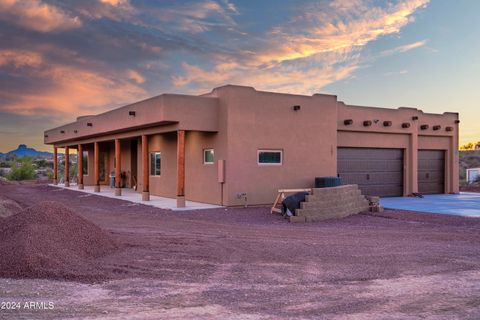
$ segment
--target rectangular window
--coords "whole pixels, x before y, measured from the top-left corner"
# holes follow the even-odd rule
[[[83,151],[82,158],[83,156],[83,168],[82,166],[83,175],[88,175],[88,151]]]
[[[150,155],[150,175],[153,176],[160,176],[161,170],[161,153],[159,152],[152,152]]]
[[[283,151],[281,150],[258,150],[257,153],[257,160],[259,165],[282,165],[283,159]]]
[[[214,149],[204,149],[204,164],[214,164]]]

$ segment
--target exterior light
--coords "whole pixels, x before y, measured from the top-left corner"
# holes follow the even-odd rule
[[[129,116],[131,116],[135,117],[136,116],[136,112],[134,111],[129,111]]]
[[[291,108],[295,111],[297,111],[301,109],[301,106],[299,105],[295,105]]]
[[[372,121],[368,120],[367,120],[363,122],[363,126],[367,127],[372,125]]]
[[[351,119],[347,119],[345,120],[344,121],[344,125],[352,125],[353,124],[353,120]]]
[[[448,126],[447,128],[446,126],[446,131],[449,132],[453,131],[453,127]]]
[[[390,121],[384,121],[383,124],[385,127],[389,127],[392,126],[392,122]]]
[[[87,126],[92,127],[93,125],[90,121],[89,123],[88,121]]]
[[[433,125],[433,130],[435,130],[436,131],[441,129],[441,126],[439,125],[435,125],[434,127]]]
[[[61,130],[60,133],[63,134],[66,132],[63,130]]]
[[[459,124],[460,122],[460,120],[455,120],[455,124]]]
[[[416,121],[414,120],[418,120],[418,116],[414,116],[413,115],[412,120]]]
[[[425,124],[423,126],[422,124],[420,128],[422,129],[420,130],[427,130],[429,127],[429,125]]]
[[[45,134],[44,137],[47,138],[48,138],[48,134]]]
[[[407,122],[403,123],[402,124],[402,128],[410,128],[411,124]]]

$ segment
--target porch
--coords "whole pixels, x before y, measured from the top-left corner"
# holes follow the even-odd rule
[[[202,209],[209,209],[222,208],[222,206],[185,200],[185,207],[177,207],[177,198],[169,198],[151,195],[149,201],[143,201],[139,195],[139,193],[129,188],[122,188],[122,196],[120,197],[115,194],[115,188],[112,188],[104,186],[99,191],[95,192],[95,186],[86,186],[82,189],[78,189],[77,183],[70,183],[69,187],[61,183],[57,184],[50,184],[50,186],[85,193],[87,194],[123,200],[133,203],[141,204],[155,207],[163,209],[169,209],[175,211],[197,210]]]

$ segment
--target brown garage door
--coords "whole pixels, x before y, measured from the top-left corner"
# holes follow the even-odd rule
[[[441,150],[418,150],[418,185],[419,193],[424,194],[437,194],[444,193],[445,165],[445,151]]]
[[[403,196],[403,149],[354,148],[338,148],[337,156],[338,172],[344,184],[357,184],[364,195],[389,196]]]

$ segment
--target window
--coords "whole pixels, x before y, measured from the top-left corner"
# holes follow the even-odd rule
[[[283,159],[283,151],[281,150],[258,150],[257,153],[257,160],[259,165],[282,165]]]
[[[161,153],[159,152],[154,152],[150,154],[150,175],[153,176],[160,176],[161,170]]]
[[[204,164],[214,164],[214,149],[204,149]]]
[[[82,158],[83,156],[83,168],[82,166],[83,175],[88,175],[88,151],[83,151]]]

